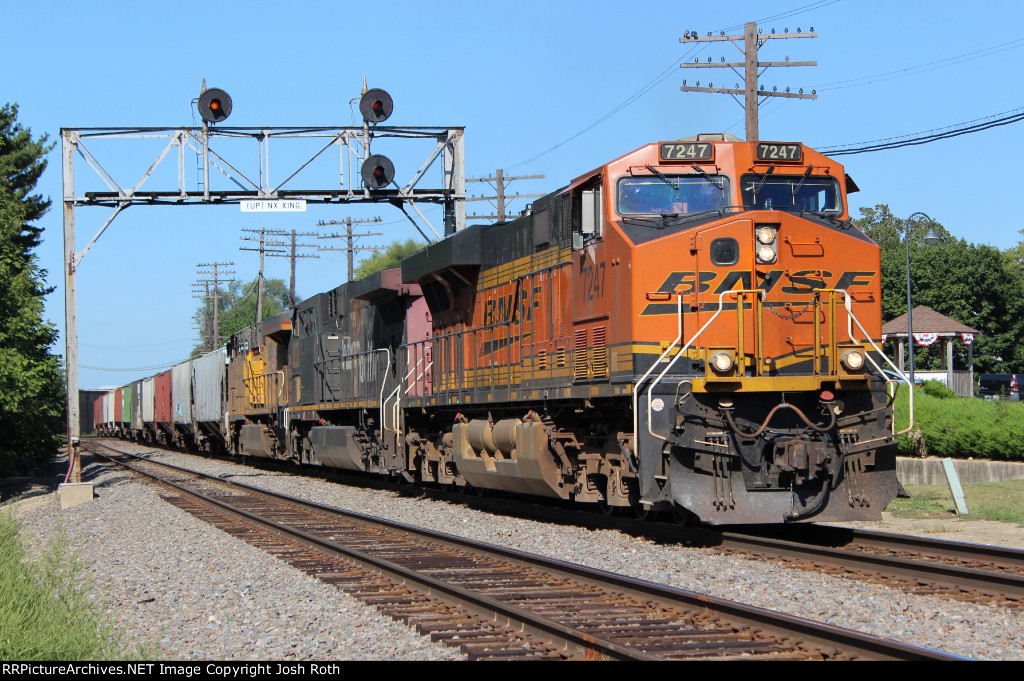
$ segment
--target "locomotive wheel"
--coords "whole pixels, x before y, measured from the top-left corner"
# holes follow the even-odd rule
[[[632,506],[633,513],[638,520],[644,521],[651,520],[655,517],[657,512],[651,509],[651,507],[644,505],[636,501]]]
[[[682,507],[674,503],[672,511],[672,516],[675,523],[681,525],[696,525],[698,522],[698,518],[691,512]]]

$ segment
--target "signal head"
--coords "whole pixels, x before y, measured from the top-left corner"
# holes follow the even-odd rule
[[[376,124],[384,121],[393,113],[393,101],[390,95],[385,91],[381,89],[371,89],[361,96],[359,107],[360,112],[366,122]]]
[[[230,115],[232,108],[232,101],[227,92],[217,88],[211,88],[204,91],[200,96],[198,102],[198,108],[200,116],[208,123],[217,123],[224,120]]]
[[[372,155],[366,159],[362,165],[361,172],[362,178],[366,187],[370,189],[382,189],[386,187],[394,180],[395,170],[393,163],[386,156],[380,155]]]

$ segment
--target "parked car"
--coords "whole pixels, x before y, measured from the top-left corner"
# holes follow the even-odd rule
[[[999,400],[1020,401],[1020,387],[1024,382],[1024,374],[981,374],[979,380],[978,396],[988,400]]]

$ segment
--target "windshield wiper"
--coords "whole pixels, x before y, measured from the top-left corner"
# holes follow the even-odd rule
[[[714,185],[718,189],[724,192],[724,184],[720,182],[714,178],[704,170],[697,165],[693,165],[692,168],[702,175],[706,180]]]
[[[761,179],[758,185],[754,187],[752,193],[755,197],[760,191],[764,184],[768,178],[775,170],[775,165],[770,165],[767,172],[761,175]]]
[[[674,189],[678,191],[679,187],[663,174],[651,165],[647,165],[646,168],[652,172],[656,177]]]
[[[668,228],[713,214],[722,215],[724,211],[717,209],[692,213],[670,213],[660,214],[653,216],[640,216],[624,217],[621,221],[623,225],[633,225],[653,227],[657,229],[664,229]]]
[[[792,188],[792,194],[794,205],[796,202],[796,197],[798,193],[801,188],[813,171],[813,167],[809,166],[804,174],[801,178],[799,182]]]

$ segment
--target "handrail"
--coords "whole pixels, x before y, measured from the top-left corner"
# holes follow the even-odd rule
[[[682,294],[677,294],[678,335],[652,365],[635,384],[633,390],[633,431],[634,435],[631,449],[634,459],[634,464],[638,465],[637,454],[639,422],[638,413],[640,388],[643,383],[654,370],[658,364],[662,362],[675,346],[682,339],[683,329],[682,298]]]
[[[829,293],[830,320],[828,349],[831,355],[838,355],[837,339],[835,332],[835,293],[843,294],[843,307],[847,313],[847,336],[855,342],[867,342],[882,357],[905,382],[909,383],[906,377],[880,349],[852,310],[852,298],[846,289],[815,289],[814,307],[822,304],[819,297],[821,293]],[[737,296],[737,312],[740,317],[739,328],[742,329],[743,306],[739,303],[744,294],[755,294],[763,301],[766,293],[761,289],[722,292],[719,296],[718,310],[679,350],[647,388],[647,430],[651,436],[664,441],[669,439],[654,432],[652,428],[652,392],[683,354],[687,352],[695,341],[715,320],[724,310],[724,295],[732,294]],[[634,433],[638,432],[638,417],[639,399],[643,384],[653,372],[666,358],[682,339],[682,322],[681,295],[677,300],[677,313],[679,317],[679,335],[635,384],[633,393]],[[909,407],[910,411],[908,428],[895,433],[895,422],[891,425],[896,436],[912,430],[914,421],[913,406],[913,390],[911,386]],[[866,353],[867,361],[884,377],[884,373],[870,353]],[[815,358],[821,354],[820,340],[815,332]],[[858,341],[853,329],[854,323],[863,335],[865,341]],[[835,373],[837,357],[832,357],[829,363],[831,373]],[[632,451],[635,460],[637,453],[637,436],[634,436]],[[897,381],[886,378],[887,386]],[[760,329],[760,320],[755,319],[755,326]],[[816,310],[815,314],[816,330],[818,315]]]
[[[871,338],[852,311],[852,300],[848,292],[842,289],[831,289],[834,291],[843,293],[845,298],[844,306],[848,312],[849,336],[854,339],[852,331],[852,322],[855,322],[868,343],[870,343],[877,353],[888,363],[901,379],[909,385],[909,423],[907,428],[898,432],[895,431],[895,417],[894,415],[892,426],[894,436],[901,435],[908,432],[913,428],[914,420],[914,390],[907,376],[900,370],[896,366]],[[886,389],[888,395],[888,385],[898,382],[887,377],[882,370],[868,352],[867,359],[871,364],[886,380]]]
[[[719,308],[715,313],[678,352],[668,365],[659,375],[651,385],[648,390],[647,408],[648,414],[647,428],[649,433],[654,437],[667,441],[667,437],[663,437],[653,432],[651,425],[652,416],[651,409],[651,394],[654,388],[662,379],[683,354],[688,351],[693,342],[708,328],[723,311],[724,307],[724,296],[730,294],[738,295],[746,293],[757,293],[763,297],[765,291],[759,289],[751,291],[724,291],[719,296]],[[682,316],[680,307],[680,330],[682,330]],[[742,305],[738,304],[739,313],[742,317]],[[634,411],[634,419],[637,416]]]
[[[283,371],[280,370],[243,378],[243,384],[246,384],[247,392],[246,398],[249,403],[250,408],[257,408],[251,396],[256,393],[256,390],[250,389],[248,385],[250,381],[266,381],[267,378],[276,375],[280,375],[281,379],[278,389],[277,402],[274,404],[279,406],[285,384]],[[261,392],[264,392],[262,403],[262,408],[267,408],[267,404],[269,396],[265,394],[266,392],[266,385]]]

